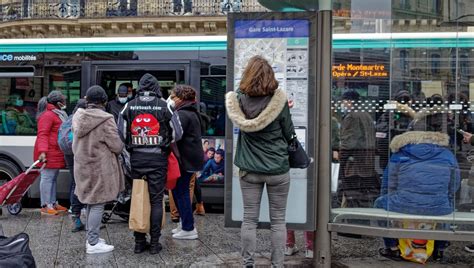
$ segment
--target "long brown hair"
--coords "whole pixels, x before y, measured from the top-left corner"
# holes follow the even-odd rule
[[[278,82],[275,78],[274,72],[267,60],[260,56],[253,56],[249,61],[243,73],[241,82],[240,83],[240,90],[245,94],[253,97],[258,96],[262,96],[273,95],[275,91],[278,87]]]

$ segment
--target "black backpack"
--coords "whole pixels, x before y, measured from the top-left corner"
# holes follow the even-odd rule
[[[30,268],[35,268],[36,266],[34,258],[31,251],[29,247],[29,236],[25,233],[21,233],[9,238],[4,236],[0,236],[0,267],[19,268],[27,267]]]

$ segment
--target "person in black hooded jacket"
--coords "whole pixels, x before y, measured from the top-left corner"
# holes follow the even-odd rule
[[[126,103],[130,100],[128,96],[132,94],[132,85],[129,83],[122,83],[117,90],[117,95],[115,99],[107,103],[106,110],[107,112],[112,114],[114,116],[114,120],[117,122],[121,111]]]
[[[162,97],[158,81],[153,75],[147,73],[139,80],[139,87],[138,96],[126,104],[123,109],[119,118],[119,130],[130,153],[131,173],[133,179],[140,179],[145,176],[147,180],[151,206],[150,233],[151,239],[150,254],[156,254],[160,252],[162,247],[159,241],[161,234],[161,225],[163,213],[162,204],[166,181],[168,158],[170,147],[173,137],[173,129],[171,124],[179,125],[176,116],[173,116],[173,112]],[[142,253],[146,247],[146,234],[135,232],[135,253]]]
[[[201,170],[203,163],[203,155],[201,131],[201,121],[199,112],[196,101],[196,93],[195,89],[187,85],[177,85],[172,91],[168,100],[169,105],[175,108],[181,124],[183,134],[181,138],[174,137],[178,148],[181,177],[178,179],[176,187],[173,191],[173,196],[179,213],[181,218],[181,222],[178,227],[172,230],[174,239],[198,239],[198,234],[194,225],[193,214],[191,206],[189,187],[191,179],[195,173]]]

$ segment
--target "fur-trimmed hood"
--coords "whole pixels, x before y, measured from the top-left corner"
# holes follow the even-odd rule
[[[449,136],[446,134],[438,132],[418,131],[412,131],[396,136],[392,141],[390,145],[391,151],[395,153],[399,151],[403,147],[409,144],[432,144],[441,146],[445,147],[449,145]]]
[[[261,130],[265,128],[275,120],[279,115],[285,106],[288,100],[285,92],[281,89],[277,89],[266,106],[261,112],[258,116],[252,119],[247,119],[247,117],[241,109],[237,93],[232,91],[227,93],[226,96],[225,103],[228,115],[233,124],[245,132],[256,132]]]

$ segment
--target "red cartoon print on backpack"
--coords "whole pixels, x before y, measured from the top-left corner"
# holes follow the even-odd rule
[[[158,145],[161,141],[161,137],[158,136],[160,128],[160,125],[157,119],[151,114],[141,114],[136,116],[131,125],[132,144],[137,145]]]

